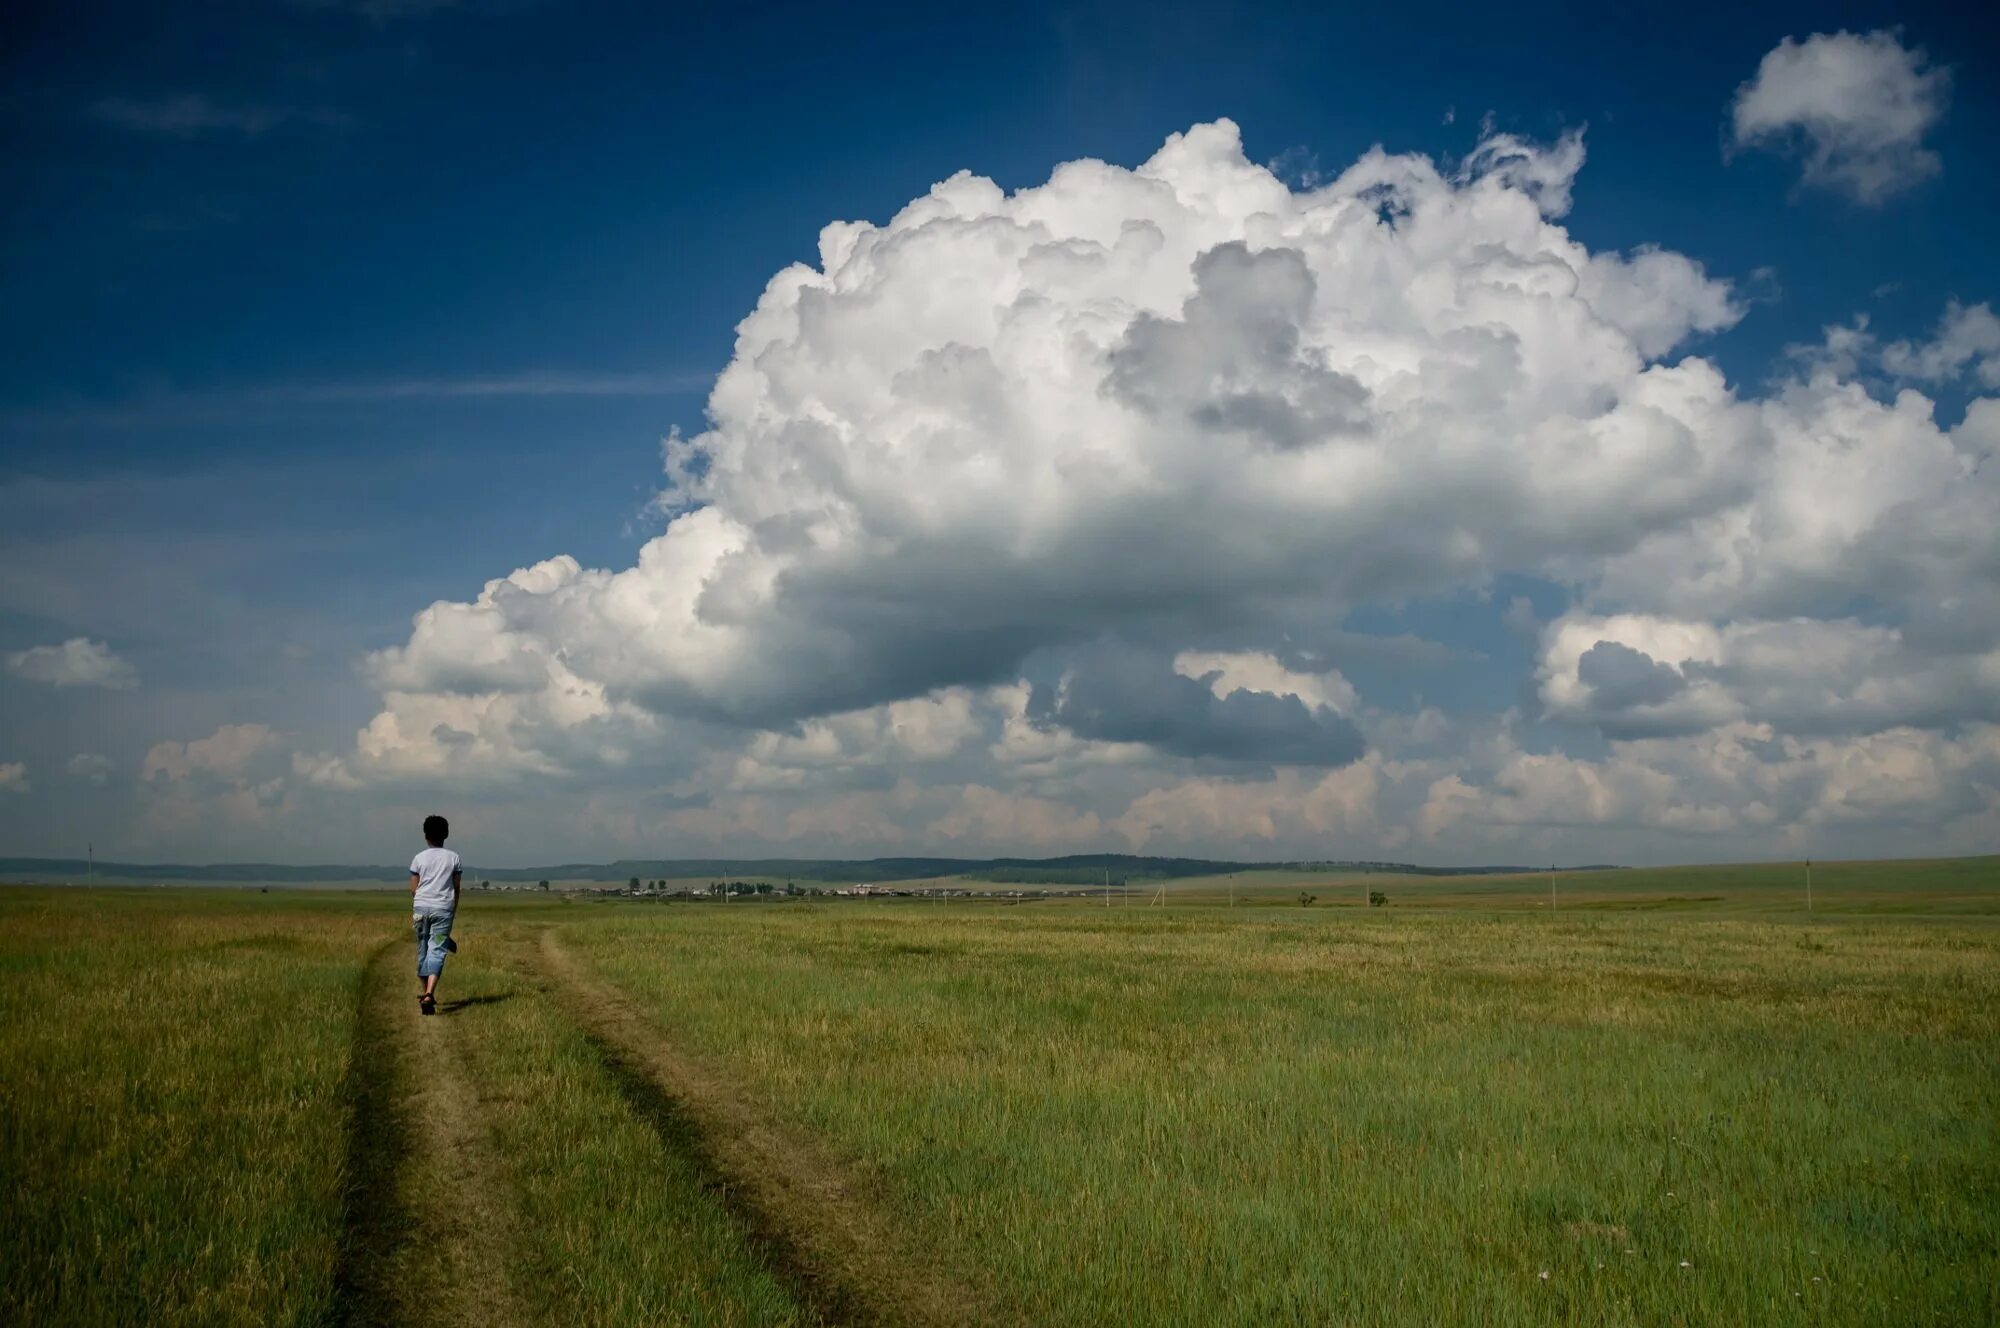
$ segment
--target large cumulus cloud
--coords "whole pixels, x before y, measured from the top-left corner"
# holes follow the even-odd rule
[[[1587,547],[1609,553],[1710,510],[1741,481],[1727,386],[1708,365],[1650,360],[1691,333],[1735,318],[1727,287],[1673,254],[1591,255],[1555,222],[1583,152],[1575,137],[1548,149],[1497,139],[1456,176],[1421,158],[1371,153],[1326,188],[1298,194],[1244,156],[1234,126],[1222,121],[1177,136],[1137,171],[1084,160],[1015,195],[961,173],[883,225],[834,224],[821,235],[822,262],[773,277],[711,396],[709,430],[674,447],[678,516],[625,572],[588,571],[561,557],[493,584],[475,603],[433,605],[407,643],[374,662],[384,692],[441,696],[550,687],[548,663],[649,711],[762,725],[890,701],[942,686],[1004,682],[1030,652],[1112,632],[1164,632],[1303,609],[1329,616],[1373,595],[1431,592]]]
[[[1525,824],[1558,770],[1608,818],[1695,823],[1679,799],[1720,733],[1763,734],[1774,760],[1822,770],[1845,745],[1914,732],[1938,771],[1977,772],[1995,713],[1999,403],[1979,401],[1951,428],[1907,382],[1984,374],[1986,324],[1955,310],[1936,346],[1875,347],[1877,379],[1815,353],[1764,398],[1743,397],[1689,345],[1742,317],[1730,284],[1666,248],[1590,253],[1562,225],[1585,154],[1578,134],[1545,146],[1495,135],[1455,166],[1374,149],[1325,186],[1299,192],[1251,161],[1226,120],[1177,135],[1136,170],[1081,160],[1012,195],[969,173],[945,180],[884,224],[834,223],[821,233],[819,261],[772,277],[709,398],[706,430],[668,442],[667,527],[623,570],[590,569],[561,554],[418,614],[409,640],[367,662],[383,704],[352,752],[300,763],[318,782],[638,773],[675,802],[650,825],[699,842],[872,834],[1003,847],[1153,841],[1202,825],[1220,841],[1368,830],[1380,842]],[[1341,676],[1342,624],[1357,606],[1476,591],[1509,572],[1567,588],[1571,606],[1543,630],[1532,688],[1539,718],[1609,738],[1611,756],[1554,756],[1457,724],[1372,704]]]

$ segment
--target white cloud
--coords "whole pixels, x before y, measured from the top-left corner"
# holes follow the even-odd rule
[[[1871,732],[1903,726],[1943,727],[1971,720],[2000,721],[2000,646],[1985,641],[1968,650],[1916,649],[1899,628],[1842,619],[1745,620],[1720,624],[1631,614],[1600,617],[1578,610],[1546,628],[1538,677],[1541,700],[1552,717],[1596,724],[1611,736],[1698,731],[1742,721],[1767,722],[1788,733]]]
[[[821,233],[821,262],[773,278],[710,397],[708,432],[669,444],[668,528],[621,571],[555,556],[417,614],[408,641],[367,661],[381,703],[351,751],[291,756],[286,796],[354,794],[370,788],[560,786],[619,844],[717,852],[780,843],[801,852],[1058,851],[1114,845],[1172,851],[1485,859],[1513,846],[1539,861],[1584,829],[1615,847],[1675,833],[1762,852],[1809,823],[1914,837],[1923,802],[1892,787],[1937,791],[1936,831],[1964,839],[1991,810],[1983,745],[2000,701],[2000,401],[1978,400],[1948,429],[1921,392],[1873,387],[1980,375],[1983,306],[1953,307],[1934,341],[1883,349],[1859,324],[1760,398],[1739,396],[1713,364],[1676,348],[1740,319],[1744,302],[1692,260],[1657,248],[1593,255],[1561,227],[1584,147],[1493,138],[1458,171],[1375,150],[1319,188],[1296,191],[1244,157],[1231,125],[1178,135],[1137,171],[1077,161],[1013,196],[969,174],[952,177],[881,226],[838,222]],[[1372,659],[1342,621],[1353,608],[1483,592],[1506,573],[1567,587],[1569,605],[1510,615],[1540,645],[1530,682],[1547,717],[1602,731],[1591,757],[1554,750],[1519,717],[1385,712],[1349,683]]]
[[[1901,727],[1853,737],[1786,738],[1767,725],[1737,723],[1709,733],[1614,743],[1604,759],[1515,750],[1487,774],[1446,774],[1431,785],[1417,820],[1430,839],[1476,831],[1492,842],[1585,844],[1592,841],[1630,845],[1635,831],[1674,836],[1684,854],[1704,837],[1716,843],[1758,844],[1767,852],[1866,850],[1934,854],[1990,851],[1991,835],[2000,828],[2000,725],[1973,723],[1955,735]]]
[[[6,655],[7,665],[18,677],[59,687],[93,687],[126,691],[138,685],[138,674],[131,664],[113,653],[106,644],[79,637],[57,645],[36,647]]]
[[[70,758],[66,766],[66,771],[70,776],[84,780],[92,785],[101,786],[108,782],[115,768],[112,760],[101,755],[86,753],[78,753]]]
[[[1533,200],[1544,215],[1553,219],[1568,214],[1572,200],[1571,187],[1586,158],[1582,130],[1567,131],[1553,145],[1543,145],[1512,134],[1488,131],[1462,164],[1454,182],[1479,188],[1503,188]]]
[[[1975,388],[2000,389],[2000,319],[1985,302],[1969,306],[1950,300],[1932,338],[1926,341],[1898,340],[1885,345],[1871,329],[1871,320],[1866,313],[1856,314],[1850,323],[1826,326],[1820,343],[1788,346],[1787,355],[1807,372],[1835,378],[1861,376],[1903,382],[1950,385],[1969,379]]]
[[[292,774],[308,786],[345,792],[361,789],[365,784],[352,773],[347,762],[339,757],[323,753],[294,752],[292,758]]]
[[[1883,348],[1881,361],[1886,371],[1900,378],[1937,383],[1953,382],[1968,374],[1984,389],[2000,389],[2000,319],[1985,302],[1967,307],[1954,301],[1948,307],[1935,336],[1930,342],[1914,343],[1902,339]]]
[[[1649,358],[1663,357],[1691,333],[1713,333],[1731,327],[1743,317],[1744,307],[1728,285],[1709,279],[1700,264],[1682,255],[1643,245],[1628,256],[1605,252],[1593,255],[1581,275],[1578,293],[1600,317],[1627,333],[1638,353]]]
[[[1281,855],[1314,845],[1352,845],[1358,841],[1391,848],[1403,841],[1400,833],[1384,833],[1377,806],[1381,785],[1380,760],[1371,757],[1328,773],[1281,770],[1268,781],[1249,782],[1210,778],[1185,779],[1141,794],[1112,823],[1112,828],[1132,851],[1226,842],[1263,854]]]
[[[184,742],[161,741],[150,750],[141,767],[141,780],[179,781],[199,776],[234,778],[243,777],[259,758],[269,755],[281,746],[281,737],[266,725],[252,724],[222,725],[208,737]]]
[[[433,605],[371,668],[386,697],[514,696],[540,686],[552,658],[610,705],[735,724],[780,725],[956,687],[1008,682],[1027,655],[1091,634],[1173,633],[1227,608],[1256,619],[1203,650],[1262,649],[1275,622],[1306,612],[1322,621],[1375,594],[1438,591],[1583,545],[1618,546],[1712,508],[1739,484],[1729,389],[1706,364],[1654,362],[1683,337],[1734,318],[1727,286],[1664,251],[1595,258],[1555,224],[1584,151],[1575,134],[1549,149],[1495,137],[1452,177],[1422,158],[1371,152],[1328,186],[1298,194],[1246,158],[1226,121],[1178,135],[1136,172],[1084,160],[1015,195],[961,173],[880,226],[837,222],[822,233],[820,268],[791,267],[770,282],[710,400],[711,431],[676,446],[678,516],[627,571],[588,570],[561,556],[491,584],[473,603]],[[373,750],[430,736],[399,721],[370,732]]]
[[[1312,674],[1287,669],[1274,655],[1263,652],[1182,651],[1172,662],[1176,673],[1195,679],[1208,678],[1214,696],[1221,700],[1238,691],[1260,692],[1276,696],[1295,696],[1310,709],[1326,709],[1349,715],[1357,708],[1357,697],[1353,687],[1336,669]]]
[[[949,688],[937,694],[805,721],[788,732],[757,732],[718,774],[720,786],[735,790],[802,787],[815,777],[874,769],[904,769],[944,761],[984,733],[986,727],[975,713],[975,697],[964,688]]]
[[[206,737],[183,742],[166,741],[155,744],[142,762],[138,790],[140,817],[138,831],[153,841],[170,844],[219,839],[255,856],[257,837],[289,824],[299,807],[294,773],[295,760],[286,737],[262,723],[224,724]],[[321,779],[319,787],[341,787]]]
[[[28,777],[27,766],[22,762],[0,762],[0,794],[24,794],[30,791],[32,786]]]
[[[1333,771],[1283,767],[1258,778],[1191,773],[1136,753],[1129,762],[1075,765],[1025,782],[1001,768],[894,771],[889,782],[858,785],[803,780],[791,787],[724,788],[696,805],[648,808],[646,796],[604,789],[587,796],[576,816],[603,857],[610,844],[654,852],[661,843],[689,853],[781,849],[805,855],[899,853],[918,847],[969,854],[1114,850],[1264,857],[1387,857],[1432,862],[1679,861],[1775,854],[1882,855],[1986,852],[2000,827],[2000,725],[1973,723],[1953,733],[1898,727],[1861,735],[1786,736],[1770,725],[1736,722],[1698,733],[1613,741],[1602,756],[1588,757],[1527,747],[1516,720],[1476,721],[1453,733],[1435,714],[1371,726],[1371,736],[1391,744],[1429,729],[1430,754],[1398,756],[1382,749]]]
[[[1959,426],[1940,428],[1930,398],[1906,389],[1885,402],[1824,364],[1791,383],[1753,407],[1739,447],[1745,485],[1732,501],[1678,527],[1649,532],[1628,550],[1570,564],[1577,579],[1596,579],[1599,597],[1684,617],[1846,616],[1858,599],[1870,601],[1926,640],[1958,639],[1962,648],[1988,648],[2000,634],[2000,596],[1992,531],[2000,514],[2000,467],[1990,463],[2000,439],[2000,401],[1974,400]]]
[[[1892,32],[1814,34],[1801,43],[1788,36],[1762,58],[1756,76],[1739,88],[1731,111],[1735,146],[1796,149],[1803,154],[1805,183],[1842,192],[1863,204],[1876,204],[1940,171],[1938,154],[1922,145],[1926,134],[1944,115],[1951,80],[1947,70],[1928,66],[1923,51],[1905,47]]]
[[[989,696],[1001,719],[1000,733],[988,753],[1010,780],[1063,785],[1104,767],[1119,766],[1139,767],[1151,762],[1152,750],[1142,743],[1095,740],[1081,737],[1063,726],[1044,722],[1031,713],[1033,689],[1025,683],[1017,683],[992,689]]]

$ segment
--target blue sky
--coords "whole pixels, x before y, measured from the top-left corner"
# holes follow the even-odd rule
[[[19,852],[113,851],[204,858],[384,857],[407,839],[403,822],[444,798],[508,861],[650,852],[1062,851],[1090,847],[1469,860],[1526,853],[1659,860],[1784,853],[1820,840],[1854,852],[1976,842],[1995,826],[1986,784],[1985,603],[1942,588],[1929,609],[1896,569],[1853,570],[1852,595],[1644,604],[1598,565],[1604,538],[1494,558],[1452,575],[1353,586],[1261,616],[1239,606],[1313,577],[1264,565],[1232,609],[1183,580],[1104,616],[1120,653],[1070,657],[1089,630],[1071,616],[944,642],[960,625],[899,614],[899,659],[842,690],[774,682],[753,700],[630,663],[585,679],[650,738],[511,733],[464,747],[477,770],[364,756],[355,732],[393,708],[382,650],[421,655],[411,615],[558,554],[617,572],[664,530],[662,438],[705,436],[707,395],[772,275],[817,257],[829,221],[887,222],[961,169],[1019,191],[1084,157],[1136,169],[1172,135],[1225,117],[1240,128],[1241,155],[1305,194],[1377,146],[1456,167],[1497,134],[1545,149],[1582,130],[1572,205],[1547,219],[1590,255],[1658,245],[1729,286],[1727,326],[1686,328],[1671,352],[1712,362],[1744,403],[1777,396],[1826,329],[1867,314],[1872,359],[1843,371],[1881,404],[1920,389],[1949,430],[1984,391],[1976,357],[1955,373],[1896,370],[1942,338],[1948,312],[2000,297],[2000,259],[1985,238],[1996,199],[1995,22],[1963,6],[1731,6],[1639,21],[1618,7],[1342,11],[1084,6],[1040,10],[684,13],[667,6],[298,2],[286,4],[24,7],[10,17],[4,102],[6,354],[0,361],[0,649],[21,662],[0,683],[0,767],[21,766],[0,802],[0,833]],[[1917,633],[1942,612],[1972,644],[1893,665],[1931,690],[1911,711],[1827,714],[1733,693],[1693,718],[1562,701],[1554,626],[1570,613],[1687,680],[1746,667],[1733,656],[1664,658],[1602,623],[1621,610],[1722,627],[1810,618]],[[1944,76],[1935,113],[1898,152],[1935,154],[1876,198],[1811,177],[1806,122],[1753,141],[1737,134],[1731,107],[1781,40],[1871,32]],[[1066,717],[1056,686],[1081,667],[1235,651],[1351,686],[1337,710],[1371,756],[1339,768],[1245,758],[1233,731],[1259,696],[1311,722],[1323,707],[1234,666],[1206,692],[1160,683],[1165,715]],[[1618,742],[1751,742],[1923,743],[1951,808],[1928,821],[1892,798],[1871,817],[1826,782],[1853,752],[1799,752],[1772,821],[1724,826],[1688,811],[1742,797],[1693,787],[1689,752],[1623,751]],[[973,696],[958,747],[856,749],[813,725],[1017,679],[1033,692],[1017,724],[1077,749],[1031,777],[969,762],[1002,739],[1007,703]],[[1595,816],[1547,807],[1641,766],[1687,792]],[[1273,806],[1370,768],[1369,816]],[[1149,790],[1237,808],[1210,821],[1133,819]],[[899,781],[1012,801],[1000,818],[893,795]],[[982,563],[942,598],[1045,583]],[[1532,758],[1552,752],[1584,783],[1530,797]],[[90,661],[32,654],[80,640],[123,663],[109,687]],[[788,767],[774,743],[829,741],[842,755]],[[1492,814],[1453,814],[1454,780],[1506,805]],[[1453,737],[1395,737],[1432,706]],[[705,498],[720,511],[767,501],[745,487]],[[510,638],[506,649],[561,654],[562,642]],[[1987,490],[1951,481],[1975,517]]]

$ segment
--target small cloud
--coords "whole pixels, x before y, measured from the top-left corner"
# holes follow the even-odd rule
[[[1881,374],[1896,382],[1917,382],[1934,385],[1951,385],[1969,379],[1985,391],[2000,388],[2000,318],[1986,302],[1969,306],[1950,301],[1930,341],[1902,339],[1884,344],[1872,330],[1870,315],[1858,312],[1850,323],[1826,326],[1820,343],[1787,346],[1786,355],[1805,372],[1847,377]]]
[[[1455,106],[1451,107],[1447,107],[1443,114],[1442,123],[1447,126],[1452,125],[1456,119],[1456,111]]]
[[[65,769],[70,776],[81,779],[95,786],[102,786],[107,783],[114,769],[114,763],[105,756],[87,753],[79,753],[71,758]]]
[[[237,778],[245,775],[252,763],[279,744],[279,735],[267,726],[260,724],[223,725],[208,737],[183,743],[168,741],[156,744],[143,761],[141,779],[181,780],[197,774],[221,778]]]
[[[1788,151],[1803,156],[1803,182],[1845,194],[1863,205],[1876,205],[1940,171],[1938,154],[1922,146],[1924,137],[1944,114],[1950,86],[1949,70],[1929,67],[1923,50],[1904,47],[1893,33],[1882,30],[1861,35],[1845,32],[1812,35],[1802,43],[1787,37],[1761,60],[1756,76],[1739,88],[1732,107],[1733,147]]]
[[[25,763],[19,762],[0,763],[0,794],[24,794],[32,790]]]
[[[292,760],[293,774],[314,786],[340,790],[352,790],[362,787],[362,781],[353,775],[346,762],[338,756],[321,753],[294,753]]]
[[[1875,299],[1882,299],[1901,291],[1905,283],[1899,280],[1895,280],[1882,283],[1874,288],[1871,293]]]
[[[1966,307],[1954,301],[1949,303],[1933,340],[1926,342],[1898,341],[1883,347],[1882,360],[1885,370],[1897,378],[1933,383],[1950,383],[1970,374],[1985,389],[2000,388],[2000,319],[1986,302]]]
[[[117,97],[98,101],[88,109],[91,117],[105,124],[132,132],[170,137],[189,138],[211,133],[230,133],[251,139],[293,122],[335,128],[353,123],[346,113],[327,108],[219,103],[202,94],[184,94],[151,100]]]
[[[130,690],[138,685],[138,673],[130,663],[115,655],[107,645],[79,637],[54,646],[40,646],[6,655],[7,667],[20,678],[60,687],[96,687],[114,690]]]

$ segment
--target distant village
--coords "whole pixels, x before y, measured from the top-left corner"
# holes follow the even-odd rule
[[[953,898],[1019,900],[1102,896],[1107,887],[1041,888],[1030,889],[961,884],[950,887],[907,883],[892,885],[865,883],[835,885],[757,880],[725,880],[696,884],[658,880],[648,882],[635,877],[623,885],[570,882],[552,886],[550,881],[527,882],[478,880],[472,887],[475,891],[560,893],[566,896],[605,899],[640,899],[662,901],[818,899],[880,897],[948,899]],[[1113,881],[1110,888],[1123,889],[1123,881]]]

